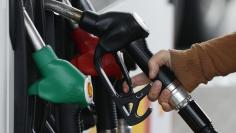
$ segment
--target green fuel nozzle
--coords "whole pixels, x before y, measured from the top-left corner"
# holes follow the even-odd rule
[[[43,78],[39,80],[29,87],[28,94],[31,95],[36,95],[45,100],[55,103],[77,103],[84,107],[87,106],[93,102],[93,88],[90,76],[86,76],[71,64],[65,60],[59,59],[53,50],[50,46],[45,44],[32,22],[25,9],[24,10],[24,21],[27,32],[32,41],[33,45],[36,50],[33,54],[33,58]]]

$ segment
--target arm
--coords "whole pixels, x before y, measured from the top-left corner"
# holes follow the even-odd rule
[[[201,83],[205,83],[205,84],[215,76],[223,76],[236,71],[236,33],[218,38],[213,39],[203,43],[195,44],[189,49],[185,50],[162,50],[158,52],[154,55],[152,57],[149,61],[149,78],[145,76],[144,73],[134,76],[132,80],[134,86],[138,86],[150,82],[150,78],[153,79],[158,74],[160,66],[165,65],[169,67],[175,74],[178,79],[182,84],[187,91],[191,92]],[[154,101],[158,99],[158,101],[162,106],[165,111],[169,111],[173,109],[172,108],[169,103],[170,97],[171,99],[171,94],[169,90],[165,89],[161,92],[161,86],[162,86],[161,82],[157,80],[153,84],[148,96],[148,100]],[[124,90],[126,93],[128,88],[127,84],[124,84]]]
[[[177,77],[187,90],[190,92],[195,88],[201,83],[206,83],[216,76],[224,76],[230,73],[235,72],[236,72],[236,33],[234,33],[229,35],[210,40],[202,43],[196,44],[193,45],[190,49],[186,50],[170,50],[171,60],[171,66]]]

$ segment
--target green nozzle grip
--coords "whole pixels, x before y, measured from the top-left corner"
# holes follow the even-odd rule
[[[42,79],[34,83],[29,89],[29,95],[37,95],[43,99],[55,103],[77,103],[81,105],[82,106],[87,106],[89,101],[88,102],[88,98],[86,98],[85,89],[84,90],[85,84],[86,76],[83,74],[76,68],[68,62],[64,60],[58,59],[51,47],[47,45],[47,46],[37,51],[33,54],[33,57],[41,73],[42,77]]]

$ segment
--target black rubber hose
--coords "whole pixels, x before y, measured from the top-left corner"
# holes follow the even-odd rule
[[[104,89],[105,85],[104,84],[101,80],[100,78],[92,78],[93,85],[95,89],[95,101],[94,99],[95,105],[97,116],[97,131],[98,133],[102,133],[106,131],[113,130],[117,128],[117,118],[116,107],[114,102],[108,92]]]
[[[188,105],[187,105],[178,112],[180,115],[191,128],[194,132],[199,133],[216,133],[215,128],[214,130],[213,126],[208,118],[200,108],[194,101],[190,101]]]
[[[211,123],[211,122],[198,105],[193,100],[189,102],[184,107],[179,110],[179,114],[194,132],[199,133],[216,133],[216,132]],[[132,59],[136,61],[136,62],[144,72],[148,75],[149,70],[148,66],[148,62],[151,57],[152,57],[152,53],[149,50],[145,41],[145,39],[140,39],[138,40],[133,42],[129,45],[128,45],[126,49],[132,58]],[[162,66],[157,76],[153,81],[157,80],[161,81],[163,85],[162,89],[166,88],[167,86],[173,82],[176,78],[174,74],[168,67],[164,66]]]
[[[60,117],[60,133],[82,133],[81,129],[79,129],[78,122],[78,111],[82,109],[77,105],[72,105],[66,104],[68,105],[59,105],[60,111],[59,113]]]

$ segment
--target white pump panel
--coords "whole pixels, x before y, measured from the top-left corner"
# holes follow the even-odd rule
[[[8,0],[0,0],[0,51],[0,133],[13,133],[14,129],[14,55],[10,41],[9,34],[9,7]]]

